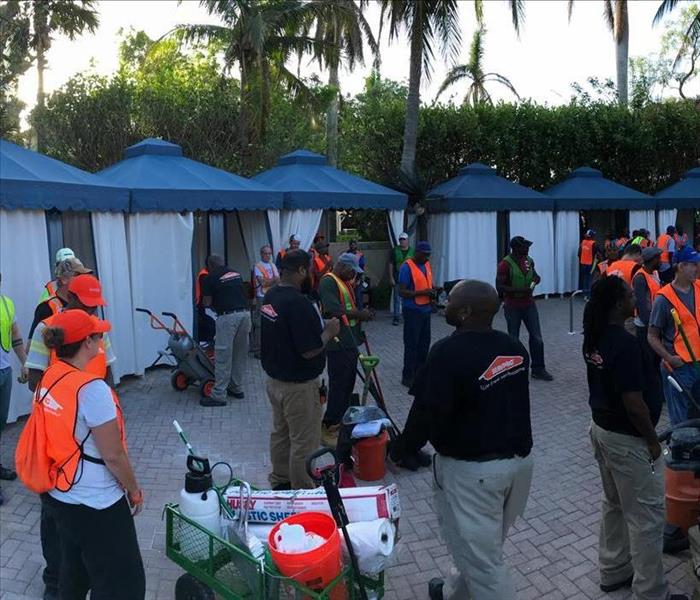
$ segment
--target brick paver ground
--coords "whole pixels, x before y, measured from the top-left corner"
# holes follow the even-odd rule
[[[568,336],[568,300],[552,299],[539,302],[547,355],[547,365],[556,378],[552,383],[533,382],[531,386],[535,473],[525,519],[518,521],[504,548],[514,574],[521,599],[546,599],[631,598],[628,590],[605,596],[598,588],[597,556],[600,486],[587,435],[589,419],[584,371],[580,357],[581,336]],[[263,390],[263,374],[257,361],[249,360],[245,384],[246,400],[230,402],[226,408],[200,408],[195,388],[181,394],[171,390],[167,370],[161,369],[123,382],[119,390],[127,420],[130,453],[146,497],[146,509],[137,519],[138,534],[147,573],[147,599],[172,600],[175,581],[182,572],[164,556],[164,522],[160,519],[164,503],[175,500],[184,480],[185,451],[172,426],[172,419],[178,419],[201,454],[231,463],[236,474],[256,485],[265,486],[270,463],[267,443],[271,417]],[[402,538],[388,573],[388,600],[427,599],[426,581],[449,572],[451,561],[437,530],[437,519],[433,509],[430,471],[425,469],[415,473],[391,470],[385,479],[399,485],[403,514],[401,525]],[[43,588],[41,573],[43,565],[39,541],[39,500],[16,482],[2,485],[7,501],[0,509],[0,597],[4,600],[40,598]],[[374,353],[381,355],[380,375],[389,407],[398,422],[404,422],[411,401],[399,383],[402,354],[401,327],[393,327],[385,314],[367,328]],[[667,573],[675,591],[690,593],[686,554],[664,558]],[[3,435],[2,462],[9,466],[21,423],[9,426]],[[441,317],[433,318],[433,340],[450,333]],[[576,305],[578,321],[583,304]],[[496,326],[505,329],[501,315]]]

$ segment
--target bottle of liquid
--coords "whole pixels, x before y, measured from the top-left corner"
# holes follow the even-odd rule
[[[188,471],[185,477],[185,486],[180,493],[180,512],[203,528],[220,537],[222,533],[219,498],[213,487],[211,471],[208,459],[188,455],[187,460]],[[203,531],[187,523],[183,519],[180,523],[180,538],[181,549],[184,555],[192,560],[201,560],[207,558],[209,550],[209,536]]]

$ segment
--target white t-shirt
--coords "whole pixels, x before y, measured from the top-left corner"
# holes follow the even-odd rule
[[[68,492],[53,490],[49,492],[52,497],[62,502],[70,504],[82,504],[97,509],[107,508],[115,503],[125,494],[117,480],[105,466],[82,460],[78,466],[76,476],[76,482]],[[117,412],[109,386],[102,380],[96,380],[84,386],[78,394],[78,412],[75,429],[75,439],[79,443],[84,440],[92,428],[99,426],[116,418]],[[102,458],[95,444],[93,435],[90,435],[84,443],[84,453],[94,458]]]
[[[278,277],[279,275],[277,268],[273,262],[266,263],[261,261],[260,263],[256,263],[254,270],[255,277],[263,278],[263,274],[260,269],[260,265],[262,265],[266,272],[268,278]],[[263,298],[266,290],[264,291],[262,285],[256,285],[256,297]]]
[[[0,370],[11,367],[9,352],[7,352],[0,346]],[[16,322],[16,319],[13,320],[13,326]],[[9,311],[9,306],[8,309]]]

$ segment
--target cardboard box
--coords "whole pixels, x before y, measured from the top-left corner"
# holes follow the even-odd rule
[[[311,490],[283,491],[261,490],[253,491],[250,500],[248,519],[250,523],[274,524],[294,514],[312,511],[331,513],[323,487]],[[398,490],[394,483],[387,486],[344,488],[339,489],[350,522],[371,521],[382,518],[397,520],[401,513]],[[238,486],[231,486],[226,490],[224,497],[236,514],[240,504],[239,490]]]

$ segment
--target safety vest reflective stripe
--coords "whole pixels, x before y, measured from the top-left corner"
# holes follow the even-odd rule
[[[670,254],[668,250],[668,245],[671,240],[671,236],[667,234],[661,234],[657,240],[657,247],[662,250],[661,258],[661,262],[666,263],[670,263]]]
[[[15,309],[13,301],[6,296],[0,294],[0,347],[6,352],[10,351],[12,343],[12,328],[15,318]]]
[[[581,241],[580,252],[580,264],[585,265],[592,265],[594,257],[593,256],[593,251],[595,240],[589,240],[585,239]]]
[[[666,298],[676,311],[679,317],[690,346],[696,358],[700,358],[700,281],[694,282],[695,309],[694,314],[690,312],[686,306],[679,298],[672,284],[667,284],[660,289],[657,294]],[[685,344],[677,326],[674,341],[674,352],[686,363],[692,363],[692,358]]]
[[[640,267],[635,261],[629,260],[619,260],[609,265],[606,275],[609,276],[617,276],[621,278],[630,286],[632,285],[632,278],[635,272]]]
[[[275,266],[271,263],[258,262],[255,266],[259,272],[263,280],[262,285],[257,284],[257,280],[255,283],[255,288],[260,287],[264,293],[270,288],[269,281],[273,278],[274,274],[274,269],[272,275],[268,272],[266,266]]]
[[[89,361],[84,370],[86,372],[103,379],[107,376],[107,362],[105,349],[103,339],[100,339],[98,345],[98,354]],[[49,367],[61,361],[56,354],[55,349],[51,349],[49,356]],[[53,316],[44,320],[43,323],[46,327],[50,327]]]
[[[414,291],[420,291],[428,289],[432,289],[433,285],[432,270],[429,262],[424,263],[425,271],[426,269],[425,275],[420,269],[413,259],[408,259],[404,262],[409,268],[414,286]],[[429,304],[431,300],[428,296],[418,296],[414,298],[414,302],[418,305],[424,305]]]
[[[48,299],[47,302],[52,314],[52,316],[58,314],[63,308],[63,303],[59,297],[55,296]]]
[[[346,312],[356,310],[356,303],[353,294],[343,280],[342,280],[333,273],[327,273],[322,279],[326,277],[332,278],[337,286],[339,299],[341,303],[345,308]],[[357,323],[356,319],[352,318],[348,318],[348,323],[350,327],[354,327]]]
[[[195,305],[199,305],[201,300],[201,277],[210,274],[206,268],[202,268],[197,275],[195,281]]]

